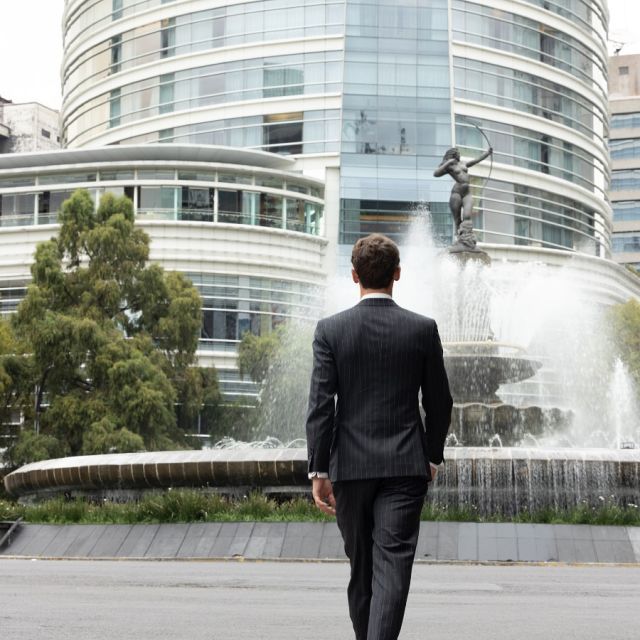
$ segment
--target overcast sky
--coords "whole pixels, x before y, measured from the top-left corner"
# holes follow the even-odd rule
[[[61,22],[64,0],[0,0],[2,7],[2,34],[0,38],[0,95],[16,102],[38,101],[53,108],[59,108],[61,100],[60,90],[61,38]],[[621,54],[640,53],[640,2],[636,0],[609,0],[611,17],[610,40],[610,53],[615,47],[614,41],[624,43]]]

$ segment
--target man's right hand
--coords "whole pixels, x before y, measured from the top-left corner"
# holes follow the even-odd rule
[[[336,504],[331,481],[327,478],[312,478],[312,493],[314,501],[317,507],[324,513],[331,516],[335,516],[336,511],[335,510]]]
[[[438,471],[438,467],[430,463],[431,481],[431,482],[435,481]]]

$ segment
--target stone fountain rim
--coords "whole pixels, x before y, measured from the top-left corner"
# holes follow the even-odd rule
[[[304,447],[274,448],[239,447],[226,449],[187,450],[74,456],[46,460],[27,464],[10,473],[6,477],[38,470],[62,469],[75,467],[144,464],[177,464],[207,462],[215,462],[240,463],[248,461],[265,462],[307,460],[307,451]],[[490,458],[531,459],[602,461],[621,461],[640,462],[640,448],[628,449],[557,447],[467,447],[456,446],[445,448],[445,460]]]

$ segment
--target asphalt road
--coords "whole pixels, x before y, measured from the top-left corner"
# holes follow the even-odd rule
[[[0,560],[0,639],[5,640],[167,640],[353,640],[344,594],[349,566],[337,563],[62,561],[5,560]],[[640,567],[608,566],[482,566],[416,564],[401,640],[591,640],[640,640]]]

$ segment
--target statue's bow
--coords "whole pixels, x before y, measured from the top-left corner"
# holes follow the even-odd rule
[[[481,188],[481,192],[483,195],[486,186],[491,177],[493,168],[493,151],[490,156],[490,167],[489,172]],[[481,127],[476,124],[472,122],[470,123],[479,131],[486,141],[489,147],[489,148],[493,149],[493,145],[492,145],[490,140]]]

